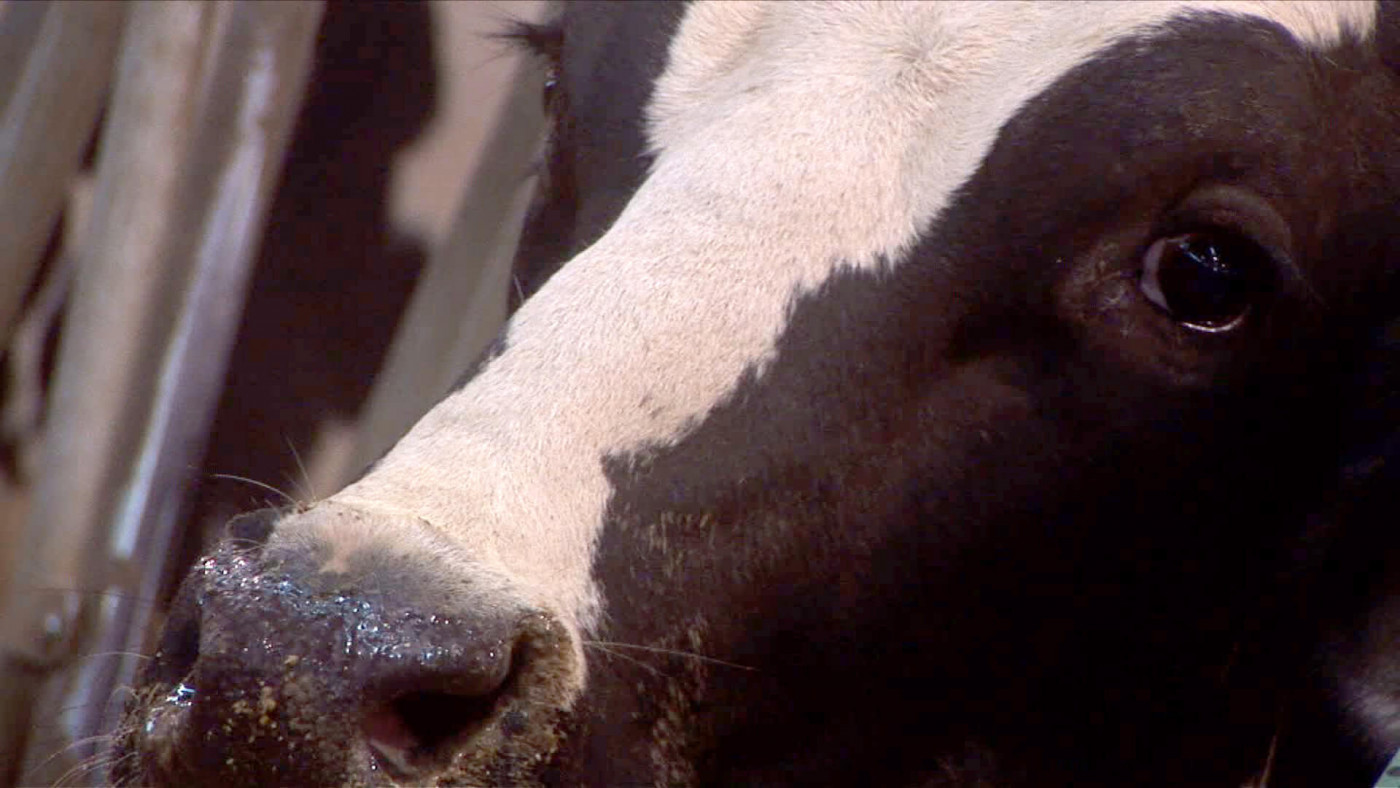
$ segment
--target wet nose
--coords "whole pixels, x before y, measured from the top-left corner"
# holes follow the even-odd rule
[[[241,517],[229,526],[230,539],[200,564],[181,590],[162,644],[144,682],[168,694],[136,701],[147,705],[139,749],[172,784],[209,783],[240,785],[359,783],[372,774],[408,782],[446,768],[456,753],[482,740],[506,736],[521,727],[529,706],[519,702],[533,662],[557,647],[548,621],[517,608],[454,610],[452,600],[433,595],[433,563],[380,557],[326,571],[324,556],[270,551],[265,547],[276,512]]]

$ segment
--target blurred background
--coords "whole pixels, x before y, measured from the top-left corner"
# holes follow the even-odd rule
[[[107,740],[178,578],[236,512],[311,501],[335,491],[391,445],[489,343],[504,319],[511,253],[529,196],[541,132],[539,67],[497,36],[514,20],[539,20],[552,12],[546,0],[234,3],[179,0],[64,2],[0,0],[0,785],[102,784]]]

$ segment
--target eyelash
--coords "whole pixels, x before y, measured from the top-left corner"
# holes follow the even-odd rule
[[[542,85],[540,98],[546,124],[545,136],[539,154],[530,167],[539,177],[542,190],[548,192],[552,173],[551,165],[559,143],[560,127],[565,115],[565,105],[560,69],[563,45],[562,32],[558,24],[544,24],[516,21],[502,35],[503,39],[543,64],[545,68],[545,77]]]
[[[541,92],[542,108],[544,112],[546,128],[539,154],[532,166],[539,177],[539,182],[544,192],[549,192],[553,178],[553,164],[560,145],[561,126],[565,121],[565,101],[557,64],[551,62],[548,66]]]

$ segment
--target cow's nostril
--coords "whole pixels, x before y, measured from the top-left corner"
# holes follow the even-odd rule
[[[386,702],[372,708],[365,717],[363,730],[366,741],[383,766],[399,777],[412,776],[423,768],[445,763],[458,745],[471,739],[492,720],[513,694],[515,669],[508,653],[489,648],[483,654],[456,665],[461,672],[451,677],[444,675],[441,666],[424,670],[417,678],[421,687],[450,686],[456,691],[424,688],[401,691]]]
[[[416,765],[444,760],[454,744],[468,739],[490,719],[504,691],[504,687],[486,696],[472,697],[433,692],[409,693],[370,713],[365,720],[365,736],[370,746],[392,771],[405,775],[413,773]]]
[[[491,715],[500,691],[487,696],[476,698],[430,692],[409,694],[393,702],[392,707],[423,748],[433,748],[448,740],[469,732]]]

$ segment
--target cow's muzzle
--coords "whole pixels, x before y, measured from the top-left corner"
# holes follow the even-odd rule
[[[566,675],[577,670],[569,636],[554,617],[507,602],[462,604],[454,598],[433,598],[437,573],[453,571],[430,557],[375,557],[356,566],[330,567],[312,551],[272,554],[265,546],[277,513],[258,513],[234,520],[229,539],[198,565],[180,591],[157,654],[143,678],[124,727],[115,779],[122,783],[189,785],[325,785],[409,783],[531,784],[556,748],[564,718]]]

